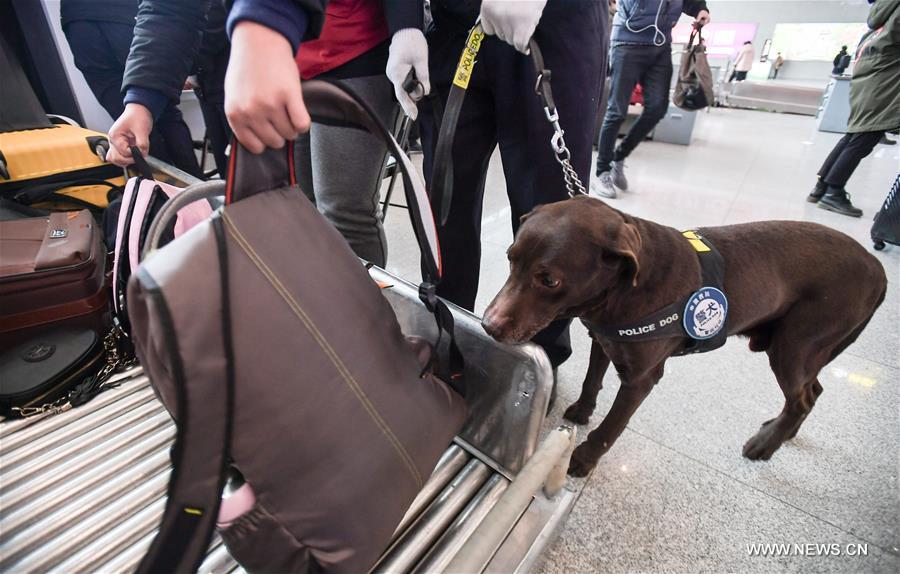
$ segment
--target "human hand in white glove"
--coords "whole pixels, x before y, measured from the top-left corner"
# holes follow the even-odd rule
[[[428,46],[422,31],[415,28],[404,28],[394,33],[391,41],[386,69],[386,75],[393,85],[396,97],[405,113],[409,117],[414,121],[417,117],[417,107],[416,102],[402,86],[411,69],[415,71],[416,78],[421,84],[423,90],[421,96],[430,93],[430,84],[428,64]]]
[[[481,7],[481,24],[486,35],[495,35],[501,40],[511,45],[517,50],[525,54],[529,53],[528,43],[534,33],[540,19],[547,0],[483,0]]]

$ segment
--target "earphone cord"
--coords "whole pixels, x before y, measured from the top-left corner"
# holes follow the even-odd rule
[[[655,46],[663,46],[666,42],[666,35],[658,26],[659,19],[664,5],[668,8],[669,0],[664,1],[660,0],[660,1],[656,16],[653,24],[647,26],[639,30],[634,30],[630,25],[630,19],[634,16],[629,16],[625,20],[625,25],[627,29],[633,33],[639,33],[651,29],[655,29],[653,42]],[[656,41],[661,37],[661,42]]]

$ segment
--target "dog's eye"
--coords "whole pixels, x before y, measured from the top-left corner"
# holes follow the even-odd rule
[[[559,286],[560,282],[559,280],[555,278],[548,274],[542,274],[540,277],[541,284],[545,287],[550,288],[555,288]]]

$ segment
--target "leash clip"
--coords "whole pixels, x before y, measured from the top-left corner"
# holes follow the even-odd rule
[[[546,118],[551,124],[554,130],[554,134],[551,138],[551,147],[558,156],[563,155],[568,155],[567,147],[564,138],[564,132],[559,123],[559,118],[557,110],[549,107],[544,108]]]

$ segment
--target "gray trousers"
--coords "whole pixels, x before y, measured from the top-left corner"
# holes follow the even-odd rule
[[[316,205],[319,210],[340,232],[358,256],[381,267],[385,266],[387,258],[387,244],[381,220],[380,195],[382,170],[388,150],[378,137],[359,129],[330,126],[314,123],[309,133],[301,136],[295,145],[299,184],[304,192]],[[392,126],[399,108],[394,98],[392,84],[383,74],[342,80],[368,103],[388,127]]]

